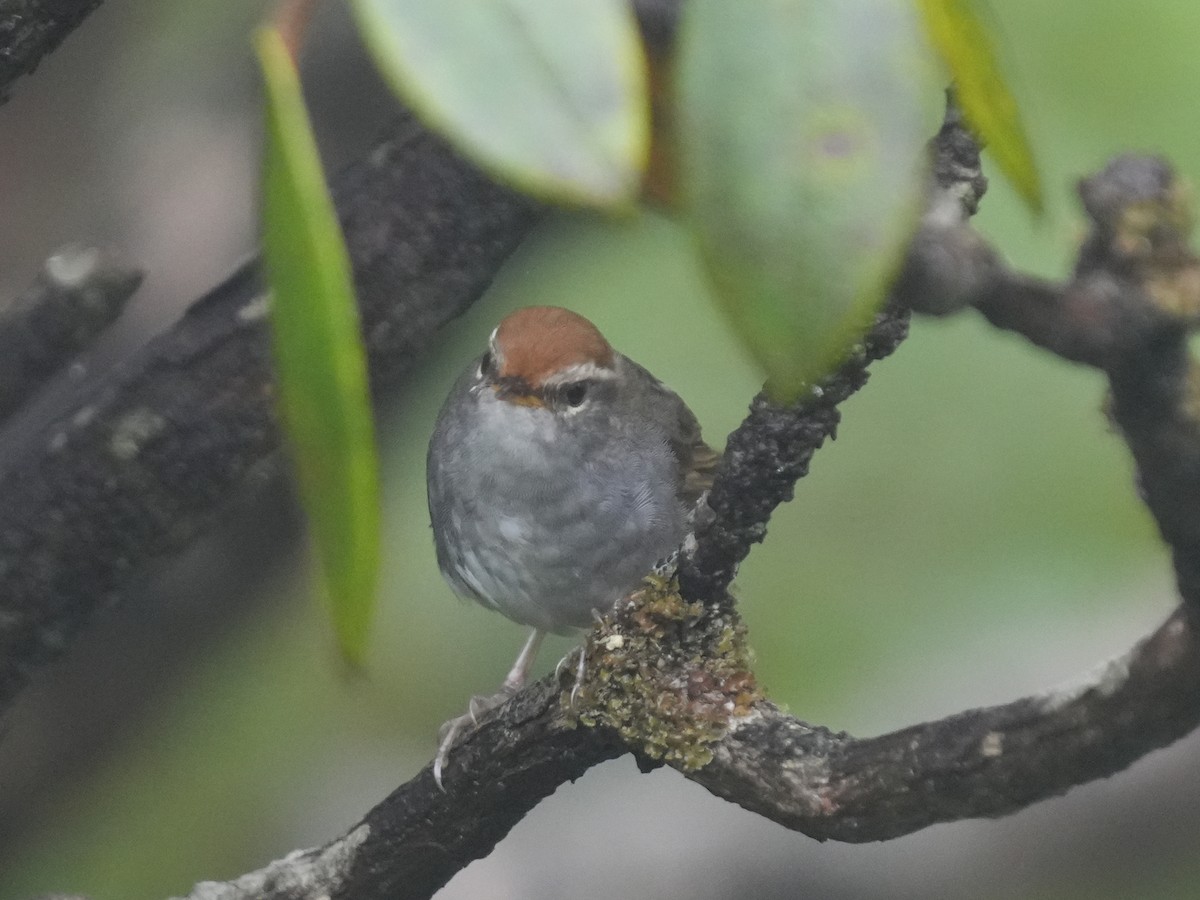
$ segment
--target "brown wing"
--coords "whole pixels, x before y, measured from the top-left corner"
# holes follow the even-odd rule
[[[644,368],[628,358],[623,358],[623,364],[628,366],[648,389],[636,393],[639,411],[658,422],[674,422],[668,437],[670,449],[678,461],[681,477],[679,488],[680,497],[689,507],[693,507],[702,494],[711,487],[716,468],[722,456],[704,442],[699,422],[681,398]]]
[[[680,488],[681,496],[689,507],[693,506],[704,492],[711,488],[716,469],[721,459],[721,454],[709,447],[703,439],[700,426],[695,416],[686,405],[683,400],[664,386],[663,390],[668,393],[676,406],[679,426],[676,434],[671,441],[672,450],[679,461],[682,478]]]
[[[701,494],[711,488],[716,469],[722,458],[721,454],[711,448],[698,435],[690,447],[691,458],[690,465],[685,471],[683,486],[683,494],[689,504],[694,504],[699,498]]]

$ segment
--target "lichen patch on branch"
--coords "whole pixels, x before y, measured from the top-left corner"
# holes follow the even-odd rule
[[[612,728],[626,743],[651,759],[659,760],[684,771],[694,771],[712,760],[711,745],[725,736],[738,720],[749,715],[762,694],[751,670],[745,627],[735,614],[710,610],[698,602],[684,601],[676,577],[649,576],[644,585],[601,620],[580,652],[586,654],[584,680],[572,697],[573,685],[564,690],[560,701],[572,723]]]

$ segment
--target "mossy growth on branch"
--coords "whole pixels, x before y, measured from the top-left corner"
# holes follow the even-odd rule
[[[569,719],[581,725],[611,727],[627,743],[649,757],[685,771],[697,770],[712,760],[711,745],[725,735],[735,719],[746,716],[762,695],[750,667],[751,658],[744,626],[734,613],[709,611],[703,604],[686,602],[680,595],[677,579],[649,575],[644,584],[598,623],[579,652],[586,654],[585,673],[580,686],[565,672],[561,701]]]

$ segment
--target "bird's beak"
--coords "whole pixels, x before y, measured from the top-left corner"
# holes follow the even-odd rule
[[[545,408],[545,401],[540,394],[529,389],[524,384],[515,384],[500,380],[491,385],[498,398],[512,404],[529,408]]]
[[[545,407],[545,403],[542,398],[536,395],[526,394],[514,394],[502,398],[505,400],[516,405],[532,408],[541,408]]]

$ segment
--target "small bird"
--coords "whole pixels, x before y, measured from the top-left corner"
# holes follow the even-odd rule
[[[704,443],[697,419],[678,396],[638,364],[614,350],[590,320],[560,307],[521,308],[503,319],[490,336],[487,350],[459,377],[440,411],[427,455],[428,500],[439,569],[456,592],[531,628],[531,633],[497,695],[472,700],[471,712],[444,725],[433,772],[438,784],[455,735],[482,711],[501,702],[524,685],[545,632],[566,633],[584,627],[636,588],[652,569],[676,550],[688,532],[699,500],[710,485],[719,455]]]

